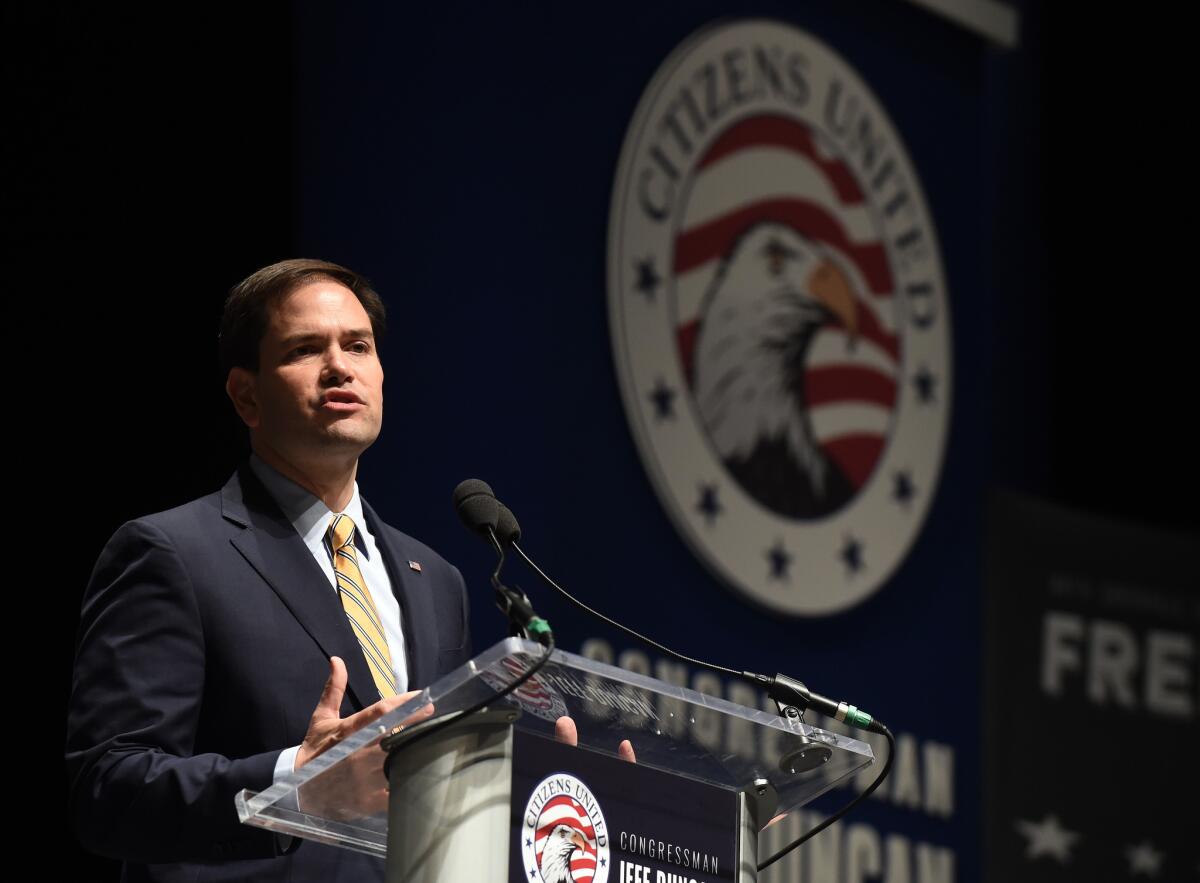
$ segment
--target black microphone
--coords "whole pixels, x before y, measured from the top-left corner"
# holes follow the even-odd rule
[[[496,530],[496,536],[502,546],[514,544],[521,536],[521,529],[512,511],[505,505],[497,500],[498,508],[498,514]]]
[[[546,646],[553,645],[553,634],[549,623],[535,612],[527,597],[518,587],[509,587],[500,580],[500,573],[505,561],[504,547],[520,536],[520,529],[511,511],[497,500],[492,489],[486,482],[476,479],[469,479],[460,483],[453,492],[453,501],[460,519],[468,529],[490,542],[497,554],[497,564],[491,576],[491,582],[496,593],[496,603],[516,630]]]
[[[773,676],[744,672],[743,679],[765,690],[768,696],[776,702],[785,717],[793,716],[788,709],[795,709],[802,713],[806,708],[815,708],[826,716],[859,728],[883,734],[885,728],[869,714],[843,701],[835,701],[810,690],[800,681],[780,673]]]
[[[495,531],[498,521],[500,505],[492,489],[486,482],[476,479],[467,479],[455,487],[453,494],[453,501],[457,514],[467,528],[473,532],[481,534],[485,539],[489,537],[489,531]]]

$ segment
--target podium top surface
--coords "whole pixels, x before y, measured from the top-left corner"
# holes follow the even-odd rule
[[[733,791],[768,793],[777,813],[803,805],[874,760],[868,743],[739,704],[559,650],[531,679],[505,698],[494,699],[542,657],[544,649],[536,643],[509,637],[423,690],[421,694],[261,793],[242,792],[236,799],[242,822],[379,855],[386,851],[387,804],[362,792],[371,787],[378,793],[385,785],[383,738],[432,703],[435,718],[488,701],[490,708],[516,711],[514,727],[552,738],[558,718],[573,718],[580,748],[616,756],[621,740],[631,740],[639,764]]]

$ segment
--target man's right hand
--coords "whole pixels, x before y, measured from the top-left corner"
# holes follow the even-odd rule
[[[294,769],[298,770],[310,761],[363,727],[382,717],[416,696],[421,691],[413,691],[380,700],[372,705],[346,718],[339,717],[342,701],[348,682],[347,672],[343,659],[335,656],[330,659],[331,670],[318,703],[311,717],[307,733],[297,752]],[[432,714],[434,706],[428,705],[404,722],[410,724]]]

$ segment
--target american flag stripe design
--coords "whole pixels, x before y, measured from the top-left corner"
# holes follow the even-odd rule
[[[570,865],[571,879],[577,883],[590,883],[596,871],[595,831],[587,814],[580,803],[574,798],[567,795],[558,795],[546,803],[539,817],[535,838],[535,846],[538,865],[541,868],[543,851],[547,837],[559,824],[566,824],[580,832],[587,841],[588,847],[574,851]]]
[[[674,273],[682,274],[707,263],[718,260],[741,233],[758,222],[771,220],[787,223],[810,238],[832,247],[852,259],[876,296],[891,296],[893,282],[885,248],[880,243],[860,244],[850,239],[836,215],[803,199],[775,198],[733,208],[724,215],[705,224],[689,228],[678,236],[675,243]]]
[[[688,189],[673,257],[673,291],[678,352],[686,379],[693,381],[694,348],[704,302],[722,260],[743,233],[756,223],[767,221],[788,225],[833,257],[855,290],[859,330],[853,342],[844,327],[825,326],[815,335],[808,354],[803,393],[818,444],[857,488],[867,481],[884,450],[900,390],[902,354],[896,314],[896,281],[863,191],[852,170],[799,121],[766,114],[741,120],[718,136],[695,167]]]

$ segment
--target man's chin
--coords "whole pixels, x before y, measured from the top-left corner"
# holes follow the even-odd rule
[[[379,435],[379,428],[347,425],[347,421],[340,421],[327,427],[321,438],[323,445],[328,448],[343,451],[348,451],[356,449],[360,452],[371,446]]]

